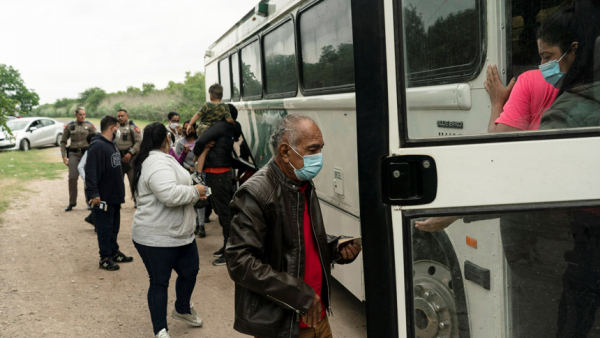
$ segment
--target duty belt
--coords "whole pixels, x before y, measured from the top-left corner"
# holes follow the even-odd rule
[[[88,147],[86,147],[84,148],[75,149],[71,148],[69,150],[70,153],[75,153],[84,154],[88,149]]]

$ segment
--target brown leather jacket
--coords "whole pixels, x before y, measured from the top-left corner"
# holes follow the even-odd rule
[[[304,250],[303,219],[305,204],[304,194],[300,192],[296,183],[286,178],[275,162],[271,160],[268,164],[250,178],[236,193],[230,205],[232,217],[229,240],[225,252],[229,274],[235,283],[235,318],[234,329],[242,333],[263,338],[286,338],[298,336],[300,315],[306,313],[314,298],[314,290],[304,282]],[[324,275],[321,299],[327,309],[330,310],[330,293],[331,265],[334,260],[338,263],[342,263],[337,250],[337,241],[339,237],[328,236],[325,232],[320,207],[312,182],[306,191],[312,226],[315,234]]]

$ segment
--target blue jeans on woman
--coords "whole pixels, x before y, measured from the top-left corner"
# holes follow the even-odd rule
[[[176,292],[175,308],[178,313],[183,314],[190,314],[190,300],[195,286],[197,274],[199,270],[199,259],[197,247],[195,239],[188,245],[177,247],[152,247],[133,242],[144,263],[148,272],[150,281],[150,286],[148,292],[148,304],[154,331],[155,335],[164,328],[168,330],[167,319],[168,288],[172,270],[175,270],[178,275],[175,288]]]

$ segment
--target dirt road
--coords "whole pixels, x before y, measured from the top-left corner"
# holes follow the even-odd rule
[[[82,220],[87,216],[81,180],[77,207],[67,214],[63,211],[68,200],[66,172],[62,180],[34,181],[31,190],[15,201],[4,215],[0,228],[0,338],[25,337],[152,337],[152,327],[146,301],[148,282],[147,273],[132,243],[130,228],[135,209],[128,192],[121,213],[121,229],[119,239],[122,251],[134,257],[134,262],[121,265],[121,271],[109,272],[98,269],[98,247],[93,228]],[[219,248],[222,236],[218,222],[213,214],[213,221],[207,224],[207,238],[197,239],[200,257],[200,272],[192,300],[204,321],[204,328],[193,328],[168,317],[171,337],[247,337],[233,330],[234,285],[227,275],[226,268],[212,266],[212,252]],[[335,316],[330,319],[335,337],[366,337],[364,306],[340,286],[334,284],[333,295]],[[173,306],[175,274],[173,274],[169,296],[169,314]]]

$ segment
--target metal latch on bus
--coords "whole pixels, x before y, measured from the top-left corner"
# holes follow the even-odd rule
[[[435,200],[437,192],[437,175],[436,164],[432,157],[424,155],[406,155],[402,156],[393,156],[384,159],[382,165],[383,203],[391,205],[415,205],[428,204]]]

